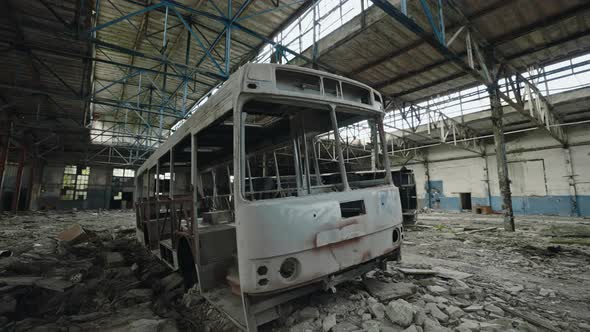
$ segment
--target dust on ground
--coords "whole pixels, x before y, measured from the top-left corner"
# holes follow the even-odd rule
[[[547,217],[517,218],[517,232],[503,232],[500,217],[465,214],[425,214],[419,216],[419,225],[406,227],[402,262],[389,262],[387,270],[374,270],[360,279],[337,286],[336,293],[318,292],[283,306],[281,319],[263,326],[261,331],[331,331],[404,332],[438,331],[590,331],[590,250],[587,242],[590,237],[590,221],[582,219]],[[236,331],[235,327],[201,297],[196,289],[185,290],[181,278],[152,257],[135,239],[135,217],[133,211],[72,211],[68,212],[29,212],[17,215],[0,214],[0,331]],[[74,241],[57,241],[58,233],[80,224],[83,234],[76,233]]]

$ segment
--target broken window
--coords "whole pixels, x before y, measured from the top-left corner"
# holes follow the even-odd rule
[[[113,175],[114,177],[118,177],[133,178],[135,175],[135,171],[132,169],[128,169],[114,168],[113,171]]]
[[[90,171],[90,167],[80,167],[73,165],[65,166],[62,184],[61,197],[62,200],[86,200],[87,196],[88,184]]]

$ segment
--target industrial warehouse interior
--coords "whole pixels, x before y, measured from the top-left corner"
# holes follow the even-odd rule
[[[281,331],[285,332],[590,331],[590,2],[581,0],[5,0],[0,1],[0,331]]]

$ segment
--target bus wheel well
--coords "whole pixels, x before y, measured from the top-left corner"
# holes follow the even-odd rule
[[[178,261],[179,269],[183,277],[185,286],[188,289],[194,286],[198,281],[197,273],[194,259],[190,244],[187,238],[182,237],[179,240],[177,252],[177,257]]]

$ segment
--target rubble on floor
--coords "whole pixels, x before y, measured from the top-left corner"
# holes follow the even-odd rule
[[[296,313],[286,326],[274,325],[275,330],[287,332],[310,331],[422,332],[435,331],[590,331],[590,282],[589,273],[590,252],[588,248],[577,246],[555,246],[551,234],[547,235],[547,227],[554,233],[564,234],[553,225],[521,223],[517,233],[504,233],[500,227],[491,227],[485,222],[473,224],[468,219],[466,223],[453,222],[407,227],[401,264],[390,262],[387,271],[371,271],[364,279],[341,285],[335,294],[316,294],[301,306],[307,311],[319,311],[319,317],[305,319]],[[590,223],[582,222],[589,231]]]
[[[172,331],[184,330],[203,331],[207,330],[201,319],[193,317],[183,298],[185,292],[181,276],[172,272],[148,253],[135,239],[135,226],[132,212],[74,212],[68,213],[40,212],[13,216],[5,214],[0,216],[0,248],[10,248],[14,254],[0,257],[0,331],[27,331],[32,329],[47,331]],[[227,331],[236,330],[230,323],[221,321]],[[192,300],[192,304],[207,307],[202,301]]]
[[[586,246],[553,243],[556,234],[572,234],[553,225],[520,222],[516,233],[508,233],[487,222],[442,219],[419,227],[406,227],[402,262],[390,262],[386,270],[375,270],[356,280],[336,286],[336,293],[318,292],[282,306],[280,319],[261,327],[260,331],[297,332],[319,331],[326,332],[361,331],[369,332],[490,331],[590,331],[590,295],[589,250]],[[48,331],[238,331],[233,324],[205,301],[196,288],[185,290],[181,277],[156,260],[135,241],[133,212],[80,212],[66,213],[30,213],[17,216],[0,215],[0,250],[10,253],[0,255],[0,326],[9,331],[41,330]],[[64,231],[69,235],[60,241],[58,235]]]

